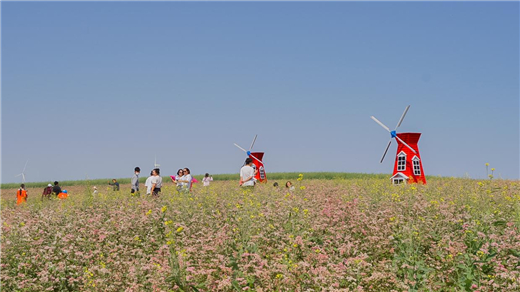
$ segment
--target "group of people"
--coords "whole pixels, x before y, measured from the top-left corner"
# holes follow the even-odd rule
[[[178,170],[176,175],[170,177],[173,183],[176,184],[178,192],[191,192],[192,184],[198,182],[192,175],[189,168],[185,168]],[[163,183],[159,168],[156,168],[151,171],[150,176],[146,180],[145,184],[146,190],[146,195],[158,196],[161,190]],[[131,193],[133,194],[139,192],[139,180],[140,168],[136,167],[134,170],[134,174],[131,180]],[[208,186],[213,179],[207,172],[203,180],[203,185]],[[120,185],[117,185],[118,190]]]
[[[58,181],[55,181],[53,186],[50,184],[46,187],[44,189],[41,196],[42,200],[46,198],[46,199],[50,199],[54,196],[60,199],[66,199],[68,196],[68,191],[64,189],[63,191],[60,186]],[[25,184],[22,183],[17,191],[17,205],[23,204],[23,203],[27,202],[28,194],[28,192],[26,188],[25,189]]]

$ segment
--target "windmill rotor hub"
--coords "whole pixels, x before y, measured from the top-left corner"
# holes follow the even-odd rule
[[[395,130],[390,132],[391,136],[391,138],[395,138],[397,135],[397,134]]]

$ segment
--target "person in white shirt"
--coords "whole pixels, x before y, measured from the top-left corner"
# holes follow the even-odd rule
[[[204,178],[202,179],[203,183],[204,188],[205,187],[209,186],[211,181],[213,181],[213,178],[208,174],[210,173],[206,173]]]
[[[171,176],[172,182],[176,184],[177,188],[177,191],[180,192],[182,188],[182,183],[179,181],[182,180],[183,174],[184,173],[183,169],[180,169],[176,172],[178,173],[174,176]]]
[[[151,181],[152,186],[151,188],[151,192],[153,196],[158,196],[161,191],[162,183],[162,178],[160,175],[160,170],[157,168],[155,168],[152,172],[153,175]]]
[[[147,189],[146,194],[149,195],[151,194],[152,186],[151,179],[152,181],[153,175],[153,171],[151,171],[150,175],[147,179],[145,183],[146,191]]]
[[[245,162],[246,165],[241,168],[240,173],[240,185],[243,187],[254,187],[256,179],[255,180],[256,171],[252,168],[253,162],[252,158],[247,158]]]
[[[177,181],[182,184],[182,191],[187,192],[188,192],[191,190],[192,180],[191,172],[190,172],[189,168],[184,168],[183,172],[184,176],[180,178],[181,179]]]

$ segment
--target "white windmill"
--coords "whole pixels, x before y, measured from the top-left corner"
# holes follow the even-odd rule
[[[16,177],[21,176],[22,178],[22,183],[25,183],[26,182],[25,173],[26,168],[28,161],[29,160],[27,160],[23,169],[21,173],[15,176]]]

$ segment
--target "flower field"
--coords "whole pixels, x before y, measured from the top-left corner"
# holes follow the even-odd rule
[[[122,185],[120,193],[104,190],[94,196],[83,186],[70,191],[69,199],[62,201],[41,201],[38,194],[30,197],[27,204],[16,206],[14,196],[4,189],[2,194],[1,277],[2,291],[520,291],[520,184],[515,181],[430,178],[428,185],[391,185],[388,179],[368,179],[298,180],[294,191],[289,194],[285,188],[274,188],[271,183],[257,186],[253,192],[243,191],[237,185],[237,181],[217,181],[208,188],[196,184],[191,194],[177,194],[173,185],[168,184],[159,198],[129,195],[129,187]]]

